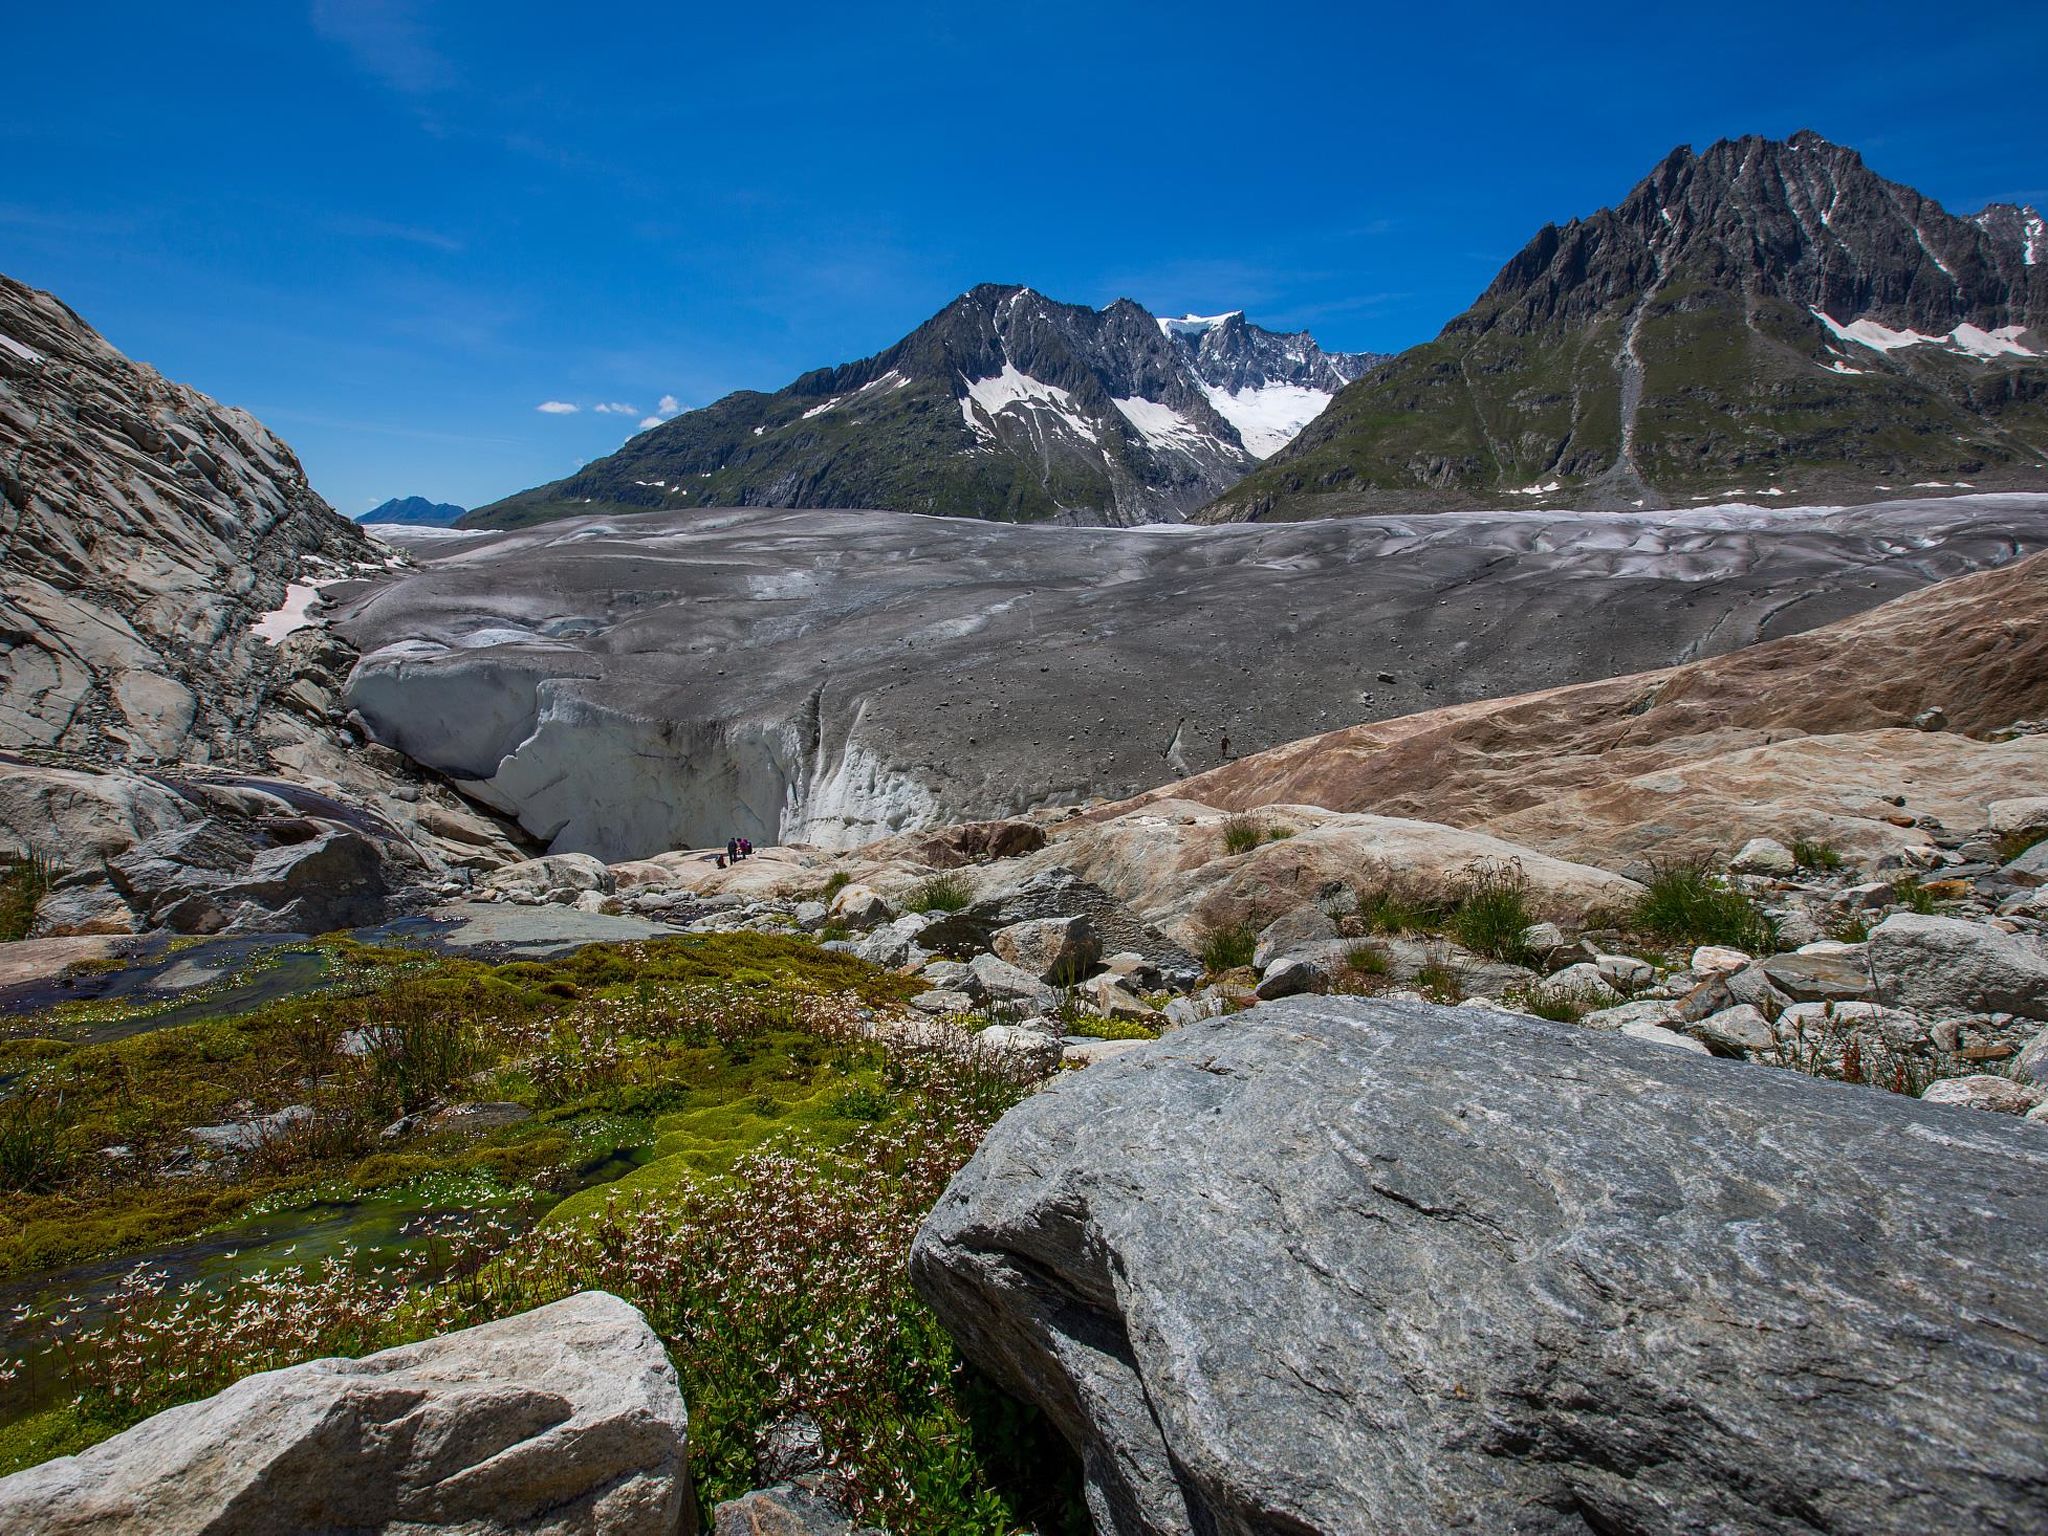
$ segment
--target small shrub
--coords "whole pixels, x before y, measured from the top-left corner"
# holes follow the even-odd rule
[[[1255,819],[1247,816],[1231,816],[1224,821],[1222,828],[1222,846],[1226,855],[1236,855],[1254,850],[1266,840],[1267,834],[1265,827]]]
[[[1215,974],[1250,965],[1256,949],[1257,931],[1248,921],[1213,925],[1203,936],[1199,955],[1208,972]]]
[[[1447,907],[1440,899],[1394,880],[1383,880],[1358,891],[1357,919],[1370,933],[1399,934],[1437,931],[1444,922]]]
[[[911,913],[956,912],[965,909],[973,901],[973,888],[962,876],[951,874],[934,875],[920,883],[905,900],[904,905]]]
[[[1373,945],[1362,945],[1349,951],[1346,956],[1346,962],[1349,969],[1355,973],[1368,976],[1384,976],[1389,973],[1390,963],[1384,951]]]
[[[2020,857],[2048,838],[2048,831],[2022,831],[2003,834],[1998,840],[1997,857],[2001,863],[2008,863]]]
[[[1082,1013],[1067,1023],[1065,1032],[1091,1038],[1113,1040],[1158,1038],[1158,1031],[1136,1021],[1116,1019],[1093,1013]]]
[[[33,1084],[16,1089],[0,1102],[0,1190],[11,1192],[32,1192],[50,1189],[61,1177],[69,1158],[64,1138],[71,1122],[62,1095]]]
[[[1891,890],[1891,900],[1896,904],[1915,914],[1930,915],[1937,911],[1938,903],[1934,894],[1923,886],[1917,878],[1905,877],[1893,883]]]
[[[840,870],[832,873],[819,889],[816,899],[827,902],[842,889],[852,882],[848,871]]]
[[[1566,992],[1547,992],[1524,995],[1520,1000],[1522,1006],[1535,1016],[1557,1022],[1574,1023],[1597,1006],[1596,1000],[1587,994]]]
[[[1627,925],[1643,933],[1688,943],[1729,945],[1752,953],[1767,953],[1776,947],[1776,925],[1753,900],[1702,861],[1691,861],[1653,866],[1644,892],[1626,913]]]
[[[1468,951],[1519,965],[1530,958],[1521,935],[1535,920],[1528,903],[1528,880],[1518,860],[1489,860],[1474,864],[1467,872],[1459,903],[1449,920],[1450,931]]]
[[[1282,825],[1275,825],[1267,830],[1265,837],[1268,842],[1277,842],[1289,839],[1296,835],[1295,829]]]
[[[1823,841],[1801,839],[1794,842],[1791,850],[1798,866],[1803,869],[1825,872],[1833,872],[1841,870],[1844,862],[1839,851],[1830,844]]]
[[[1454,973],[1445,965],[1434,960],[1423,965],[1417,972],[1413,981],[1414,988],[1430,1001],[1446,1005],[1454,1004],[1462,998],[1463,992]]]
[[[1825,927],[1826,937],[1834,941],[1855,944],[1867,942],[1871,931],[1871,926],[1864,914],[1853,912],[1843,912],[1832,915]]]
[[[37,906],[52,885],[56,872],[50,863],[31,853],[26,858],[0,866],[0,942],[14,942],[28,937]]]

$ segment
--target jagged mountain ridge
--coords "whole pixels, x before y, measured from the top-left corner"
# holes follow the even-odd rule
[[[450,527],[468,510],[458,504],[434,502],[418,495],[401,498],[391,498],[357,517],[358,524],[424,527]]]
[[[1525,504],[1653,507],[1772,492],[1815,498],[1962,478],[2011,485],[2048,484],[2048,232],[2035,209],[1998,204],[1966,219],[1871,171],[1855,152],[1804,132],[1783,143],[1753,137],[1674,151],[1618,205],[1562,226],[1547,226],[1441,334],[1352,385],[1290,446],[1200,514],[1206,520]]]
[[[635,510],[710,506],[859,507],[1028,521],[1126,525],[1179,518],[1210,500],[1294,436],[1340,388],[1378,362],[1376,355],[1324,352],[1307,333],[1281,335],[1250,324],[1241,313],[1163,321],[1126,298],[1099,309],[1057,303],[1025,287],[986,284],[963,295],[892,348],[860,361],[809,373],[775,394],[740,392],[639,434],[616,452],[569,477],[473,511],[464,526],[513,527],[614,507]]]

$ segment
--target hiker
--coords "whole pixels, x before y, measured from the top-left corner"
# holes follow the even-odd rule
[[[740,841],[736,836],[728,840],[725,857],[727,862],[736,864],[740,857]]]
[[[739,840],[740,855],[741,859],[751,858],[753,851],[753,846],[748,838],[742,837]]]

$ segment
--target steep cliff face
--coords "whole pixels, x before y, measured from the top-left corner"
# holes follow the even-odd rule
[[[568,478],[475,510],[466,525],[505,528],[608,509],[684,509],[709,506],[856,507],[1022,521],[1125,525],[1180,520],[1293,438],[1342,387],[1381,359],[1371,354],[1325,353],[1306,332],[1283,336],[1248,323],[1241,312],[1163,321],[1127,299],[1098,310],[1055,302],[1025,287],[984,285],[968,291],[894,347],[862,361],[811,372],[776,394],[739,393],[640,433],[621,449]]]
[[[502,828],[386,750],[368,746],[346,719],[340,694],[356,653],[318,618],[323,589],[389,571],[401,558],[336,513],[313,491],[291,449],[245,412],[221,405],[121,355],[56,298],[0,276],[0,855],[35,853],[74,881],[53,894],[38,931],[124,932],[159,922],[148,902],[111,884],[108,872],[128,851],[147,846],[161,867],[201,886],[286,864],[332,886],[340,876],[318,873],[313,856],[337,838],[361,855],[361,886],[376,896],[453,864],[489,865],[519,855]],[[295,818],[289,807],[303,790],[320,809]],[[133,805],[161,800],[156,813],[137,818]],[[250,888],[283,894],[283,876]],[[260,792],[261,815],[244,804]]]
[[[55,298],[0,276],[0,532],[0,745],[61,747],[112,759],[251,762],[267,740],[291,738],[332,704],[321,696],[325,638],[304,620],[318,583],[383,569],[392,556],[315,495],[291,450],[247,413],[217,403],[123,356]]]
[[[1205,520],[1289,518],[1372,508],[1582,504],[1657,507],[1747,493],[1859,495],[1921,483],[2048,484],[2048,232],[2035,209],[1997,205],[1966,219],[1871,171],[1855,152],[1804,132],[1785,142],[1748,138],[1675,151],[1617,206],[1541,232],[1441,334],[1350,387],[1282,453],[1203,512]]]

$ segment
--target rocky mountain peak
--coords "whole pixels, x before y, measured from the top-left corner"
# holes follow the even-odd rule
[[[472,526],[513,526],[597,509],[715,506],[865,507],[1018,520],[1124,524],[1180,519],[1283,446],[1345,385],[1381,360],[1374,355],[1324,352],[1306,332],[1282,336],[1248,323],[1241,313],[1163,321],[1129,297],[1097,309],[1058,301],[1019,284],[983,284],[966,291],[894,346],[860,361],[812,371],[775,395],[737,394],[654,428],[576,475],[471,514]]]

